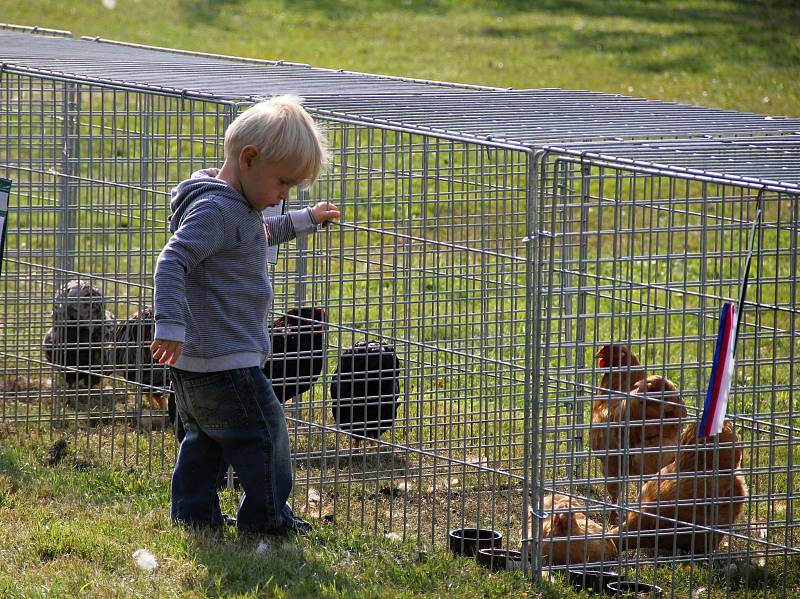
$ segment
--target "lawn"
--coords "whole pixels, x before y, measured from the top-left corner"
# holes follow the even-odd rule
[[[516,88],[553,87],[586,89],[775,114],[800,116],[800,9],[792,2],[653,2],[632,0],[509,2],[382,0],[263,2],[255,0],[103,0],[63,2],[35,0],[3,7],[2,21],[62,29],[83,35],[225,54],[303,62],[316,66]],[[233,531],[198,534],[175,528],[168,521],[168,471],[173,448],[142,446],[117,448],[118,454],[165,455],[168,461],[155,466],[135,460],[136,468],[109,468],[105,456],[92,453],[96,433],[86,431],[86,443],[56,464],[47,465],[48,446],[56,439],[20,440],[11,429],[0,438],[0,595],[5,596],[289,596],[573,596],[558,583],[535,587],[519,574],[490,575],[468,560],[453,559],[443,548],[388,538],[364,511],[364,493],[375,493],[375,505],[399,515],[400,499],[383,497],[377,480],[352,485],[354,493],[346,498],[346,516],[334,524],[319,519],[314,534],[296,541],[272,543],[265,555],[255,555],[258,539],[238,539]],[[423,370],[428,358],[421,354],[410,379],[417,383],[416,393],[448,405],[449,393],[460,399],[480,384],[452,367],[447,383]],[[417,275],[403,291],[417,298],[447,296],[446,305],[469,316],[479,310],[464,298],[477,291]],[[356,322],[355,298],[400,297],[394,277],[373,274],[375,288],[353,291],[342,281],[343,290],[320,290],[311,297],[354,297],[353,306],[341,304],[334,320]],[[688,588],[715,587],[710,596],[738,596],[725,590],[719,575],[699,565],[685,574],[678,566],[664,569],[677,596]],[[85,237],[87,260],[110,244],[128,247],[128,222],[139,216],[132,212],[115,224],[104,221],[104,230],[114,230],[113,239]],[[427,343],[477,337],[467,322],[451,321],[448,329],[425,328]],[[136,571],[131,554],[141,546],[154,551],[161,565],[151,574]],[[401,333],[423,328],[415,314],[396,314]],[[361,180],[346,189],[348,198],[374,198]],[[369,248],[366,233],[352,234],[341,246]],[[119,275],[119,264],[110,263],[81,269]],[[386,219],[400,191],[384,188]],[[503,304],[485,304],[480,312],[504,313]],[[421,503],[437,495],[424,489],[421,481],[417,497]],[[336,259],[318,267],[321,272],[336,272]],[[452,438],[461,438],[457,423],[447,422]],[[798,579],[800,568],[791,563],[790,586]],[[235,496],[225,493],[226,510],[234,510]],[[125,265],[133,272],[150,270],[132,261]],[[490,261],[483,266],[491,273],[503,270]],[[161,244],[150,239],[145,258]],[[443,420],[454,413],[449,407],[436,415]],[[520,397],[522,392],[503,389],[499,394]],[[355,256],[374,268],[374,257]],[[413,215],[425,214],[425,206],[414,205]],[[37,348],[41,332],[28,333]],[[463,488],[478,483],[462,475]],[[518,321],[515,339],[523,335],[523,322]],[[481,408],[466,404],[463,409],[478,414]],[[318,430],[308,438],[325,442]],[[436,266],[462,272],[456,264]],[[377,315],[366,313],[363,327]],[[31,223],[49,229],[51,222]],[[775,593],[782,591],[776,574]]]
[[[315,66],[515,88],[556,87],[618,93],[778,115],[800,115],[800,9],[794,0],[755,1],[711,0],[662,1],[650,0],[544,0],[536,2],[517,0],[353,0],[345,1],[179,0],[171,2],[152,0],[33,0],[23,3],[4,0],[2,18],[6,22],[71,30],[75,34],[225,54],[302,62]]]
[[[490,574],[471,559],[452,557],[446,549],[421,547],[386,535],[370,535],[356,529],[316,522],[316,529],[307,537],[287,540],[269,539],[258,553],[262,538],[238,538],[232,528],[217,532],[188,531],[171,525],[168,516],[169,493],[166,479],[148,476],[140,470],[112,469],[99,464],[91,456],[68,447],[54,452],[51,444],[20,441],[6,428],[0,434],[0,594],[4,597],[330,597],[412,597],[422,595],[436,597],[528,597],[541,596],[521,573]],[[159,564],[151,573],[137,569],[132,553],[142,547],[154,554]],[[224,507],[232,511],[235,498],[227,491],[223,493]],[[549,596],[575,596],[559,593],[557,585],[544,585]]]
[[[568,588],[558,574],[536,586],[519,572],[491,573],[467,558],[455,558],[444,548],[405,542],[396,535],[369,534],[360,529],[312,519],[315,528],[309,536],[290,539],[239,537],[231,527],[220,531],[189,531],[169,523],[169,495],[167,479],[146,474],[140,469],[108,468],[93,455],[68,444],[22,440],[7,426],[0,431],[0,596],[12,598],[67,597],[319,597],[334,598],[343,597],[515,597],[568,598],[587,597]],[[723,571],[685,565],[656,574],[656,580],[666,588],[676,584],[675,597],[705,589],[699,596],[712,598],[765,597],[774,596],[738,585],[726,590]],[[138,568],[132,553],[145,548],[155,556],[158,566],[152,572]],[[223,510],[232,511],[236,501],[231,491],[222,492]],[[640,577],[651,576],[643,567]]]

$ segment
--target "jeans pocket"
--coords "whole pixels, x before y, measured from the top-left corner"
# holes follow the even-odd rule
[[[194,416],[201,428],[213,430],[219,430],[240,427],[248,423],[248,413],[241,399],[241,385],[245,383],[244,377],[235,377],[236,371],[222,371],[213,373],[193,374],[182,379],[183,386],[188,404]]]

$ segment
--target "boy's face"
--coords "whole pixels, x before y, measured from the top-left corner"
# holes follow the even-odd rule
[[[270,162],[265,160],[255,148],[248,146],[242,150],[242,155],[240,161],[240,181],[242,188],[242,193],[254,209],[260,211],[272,206],[277,206],[281,201],[286,200],[291,189],[297,185],[300,181],[294,165],[283,162]]]

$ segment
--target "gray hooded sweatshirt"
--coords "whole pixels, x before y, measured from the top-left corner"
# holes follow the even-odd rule
[[[155,271],[155,338],[183,342],[182,352],[174,367],[195,372],[210,372],[263,365],[272,352],[267,321],[272,304],[273,292],[267,268],[267,246],[280,244],[313,229],[315,225],[309,208],[267,218],[251,206],[240,192],[224,181],[215,178],[216,170],[209,169],[196,172],[172,191],[171,207],[173,214],[169,229],[174,233],[159,255]]]

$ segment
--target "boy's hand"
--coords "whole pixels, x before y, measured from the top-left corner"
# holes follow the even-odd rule
[[[319,225],[323,225],[331,220],[340,218],[340,212],[334,204],[326,201],[320,201],[311,210],[315,222]]]
[[[154,358],[161,364],[166,364],[172,366],[177,361],[181,354],[183,343],[179,341],[156,339],[151,344],[150,348]]]

